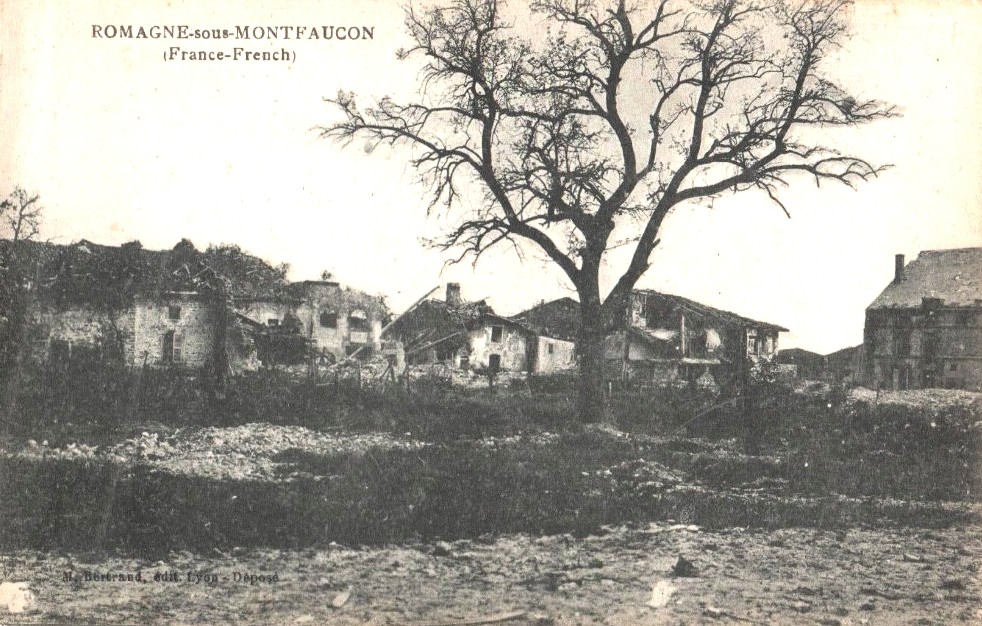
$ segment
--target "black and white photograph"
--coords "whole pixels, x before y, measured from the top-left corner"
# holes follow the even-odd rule
[[[982,30],[982,3],[975,0],[320,0],[3,0],[0,4],[0,624],[452,626],[817,625],[982,624]]]

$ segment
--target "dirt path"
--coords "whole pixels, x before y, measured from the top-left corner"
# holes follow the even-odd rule
[[[0,608],[0,623],[279,624],[438,624],[522,612],[524,616],[500,622],[505,625],[554,624],[642,625],[647,624],[966,624],[982,622],[978,568],[982,554],[982,529],[975,527],[935,530],[907,529],[836,532],[794,529],[765,532],[735,530],[708,532],[689,527],[656,524],[644,529],[614,529],[601,536],[502,537],[490,540],[365,549],[340,547],[303,551],[253,550],[206,559],[182,553],[157,563],[115,557],[99,560],[22,551],[3,556],[3,580],[27,581],[37,596],[37,611],[12,615]],[[81,579],[85,572],[137,573],[146,579],[176,571],[177,582],[64,581],[65,571]],[[275,582],[235,582],[236,573],[278,577]],[[691,577],[674,575],[680,556],[691,563]],[[216,583],[192,582],[198,576],[216,576]]]

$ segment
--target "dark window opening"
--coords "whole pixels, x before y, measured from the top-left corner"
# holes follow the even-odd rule
[[[493,343],[497,343],[501,342],[503,330],[502,326],[491,326],[491,340]]]
[[[454,357],[455,350],[451,347],[442,346],[437,348],[435,352],[436,356],[436,360],[440,362],[449,362],[453,361]]]
[[[183,337],[174,331],[168,331],[163,335],[162,358],[163,361],[169,363],[178,363],[182,361],[183,355]]]
[[[167,307],[168,319],[175,321],[180,319],[182,310],[180,306],[176,305],[170,305]]]
[[[332,311],[321,311],[319,318],[319,323],[321,327],[328,328],[337,328],[337,323],[338,317],[336,312]]]
[[[275,327],[279,325],[279,319],[275,318],[269,318],[267,321],[267,325],[270,327]]]
[[[949,371],[953,372],[958,371],[958,364],[956,363],[951,363],[949,366]]]
[[[489,357],[489,369],[493,372],[498,372],[501,368],[501,356],[498,354],[490,354]]]
[[[756,356],[759,352],[759,346],[757,337],[755,333],[752,333],[747,335],[747,354],[750,356]]]
[[[552,354],[554,354],[554,344],[548,342],[547,347],[547,353],[551,355]]]
[[[369,331],[369,321],[367,313],[363,310],[359,309],[355,309],[350,312],[348,319],[349,331],[364,332]]]

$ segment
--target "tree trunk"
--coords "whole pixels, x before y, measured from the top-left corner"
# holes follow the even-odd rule
[[[599,306],[584,306],[581,311],[582,319],[580,335],[578,339],[579,375],[578,411],[581,420],[586,423],[598,423],[611,424],[613,420],[608,404],[604,376],[604,351],[605,325],[601,316]]]

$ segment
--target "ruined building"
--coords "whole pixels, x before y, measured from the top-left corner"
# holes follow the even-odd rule
[[[872,388],[909,389],[939,387],[982,390],[982,248],[922,251],[914,261],[905,265],[903,255],[896,255],[893,280],[866,309],[863,351],[864,383]]]
[[[615,328],[605,339],[605,375],[612,380],[632,381],[644,384],[697,384],[716,385],[731,381],[745,364],[773,358],[777,354],[779,333],[788,330],[780,326],[754,320],[681,297],[648,290],[634,290]],[[563,298],[539,305],[513,318],[551,335],[566,338],[571,345],[579,331],[580,317],[579,304],[571,298]]]
[[[444,300],[428,299],[418,304],[395,321],[387,332],[387,336],[400,340],[404,346],[406,360],[409,365],[442,364],[452,369],[488,371],[524,372],[528,370],[529,331],[520,324],[500,316],[483,300],[472,302],[463,302],[459,283],[448,283]]]
[[[608,375],[615,378],[660,384],[681,382],[711,386],[728,384],[736,378],[744,365],[774,358],[778,350],[779,333],[788,331],[784,327],[751,319],[678,296],[647,290],[635,290],[631,294],[621,326],[608,336],[605,343],[605,355]]]
[[[312,360],[332,362],[354,353],[367,356],[378,350],[386,311],[381,298],[323,281],[287,282],[285,266],[274,267],[234,246],[214,246],[201,253],[186,239],[170,250],[146,250],[138,242],[106,247],[85,240],[69,245],[30,243],[32,280],[23,287],[31,293],[30,334],[34,356],[63,358],[79,347],[111,351],[131,366],[177,365],[192,368],[216,365],[231,372],[273,364],[288,364]]]

